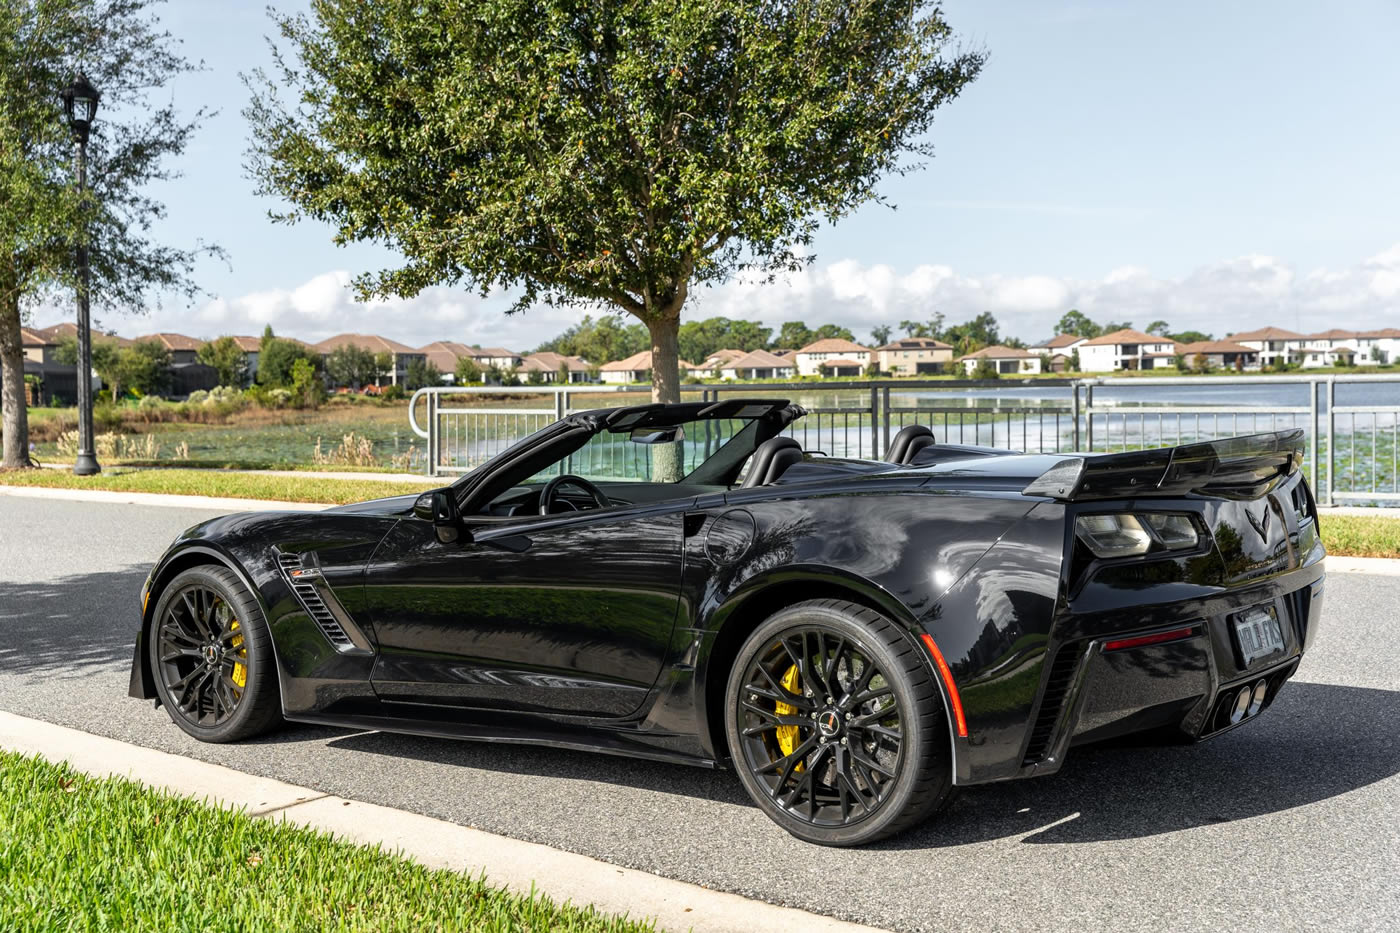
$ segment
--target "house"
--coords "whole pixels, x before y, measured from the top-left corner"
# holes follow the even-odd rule
[[[309,347],[313,352],[318,353],[325,359],[335,350],[345,346],[356,346],[375,354],[387,353],[390,357],[390,365],[383,375],[388,378],[391,384],[400,385],[406,383],[408,366],[415,361],[426,362],[427,358],[425,353],[384,337],[383,336],[347,333],[334,336]]]
[[[876,348],[876,361],[880,372],[901,375],[935,374],[943,372],[946,366],[952,362],[953,346],[932,338],[903,338]]]
[[[623,360],[606,363],[600,367],[600,378],[603,383],[612,384],[625,384],[651,381],[652,354],[649,349],[635,354]],[[682,359],[678,364],[683,375],[688,371],[697,371],[699,367]]]
[[[1088,338],[1072,334],[1058,334],[1047,340],[1027,348],[1028,352],[1038,355],[1047,355],[1053,358],[1057,355],[1063,355],[1067,360],[1075,349],[1087,342]]]
[[[844,338],[823,338],[796,351],[794,359],[798,375],[808,376],[821,374],[824,366],[827,375],[858,375],[874,360],[871,350]]]
[[[48,336],[45,332],[22,326],[20,330],[22,351],[26,363],[42,364],[56,362],[54,356],[58,347],[58,341]]]
[[[1285,329],[1272,326],[1268,326],[1254,330],[1227,335],[1228,340],[1237,344],[1251,348],[1259,354],[1259,365],[1267,367],[1283,364],[1295,364],[1301,361],[1303,347],[1307,338],[1300,334]]]
[[[150,334],[136,338],[134,342],[156,342],[170,352],[172,364],[177,365],[193,364],[198,362],[198,352],[205,342],[182,334],[162,332]]]
[[[702,371],[703,375],[721,376],[725,366],[746,355],[746,351],[726,348],[718,350],[710,354],[697,365],[696,369]]]
[[[244,354],[246,367],[245,384],[250,385],[255,383],[261,347],[261,337],[244,335],[236,336],[230,335],[232,340]]]
[[[443,374],[449,376],[454,376],[460,359],[471,354],[471,349],[463,344],[451,341],[436,341],[418,348],[417,351],[423,354],[426,361],[434,366]]]
[[[1195,342],[1179,346],[1179,353],[1187,364],[1194,366],[1201,357],[1212,367],[1239,371],[1248,370],[1257,370],[1259,366],[1260,352],[1256,349],[1231,340],[1216,340]]]
[[[69,338],[76,340],[78,329],[76,323],[66,321],[46,328],[31,329],[36,334],[53,342],[55,346]],[[105,340],[115,342],[117,346],[122,347],[131,346],[135,341],[117,335],[113,333],[106,333],[93,329],[90,335],[94,341]]]
[[[733,360],[722,367],[718,372],[724,379],[758,379],[791,378],[795,372],[795,367],[792,361],[778,356],[766,350],[756,349]]]
[[[518,371],[528,378],[531,372],[539,372],[545,383],[586,383],[594,381],[591,371],[592,367],[588,362],[576,356],[570,356],[548,351],[544,351],[528,355],[522,361]]]
[[[994,345],[958,358],[966,374],[971,375],[984,360],[994,367],[998,374],[1007,375],[1036,374],[1042,370],[1040,356],[1023,349]]]
[[[1362,332],[1357,335],[1358,354],[1363,353],[1368,364],[1377,365],[1387,365],[1400,361],[1400,329],[1394,327]],[[1358,361],[1362,358],[1359,354]]]
[[[1128,370],[1161,369],[1174,367],[1178,344],[1170,338],[1151,335],[1129,328],[1124,328],[1083,342],[1073,348],[1079,352],[1081,372],[1110,372]]]
[[[1326,331],[1304,336],[1300,353],[1302,354],[1301,364],[1303,368],[1330,367],[1336,365],[1353,365],[1361,362],[1369,357],[1362,357],[1359,352],[1357,332],[1336,328]]]
[[[497,347],[488,347],[470,346],[464,348],[464,355],[472,358],[482,370],[495,366],[499,370],[519,369],[523,362],[523,355],[505,348]]]
[[[71,404],[76,401],[76,366],[57,362],[56,355],[59,342],[42,330],[21,327],[21,347],[23,355],[23,375],[32,379],[26,379],[26,388],[30,405]]]

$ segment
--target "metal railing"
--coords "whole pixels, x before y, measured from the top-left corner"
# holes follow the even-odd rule
[[[1400,376],[1330,375],[1325,376],[1173,377],[971,381],[890,381],[682,386],[686,400],[712,401],[737,394],[754,397],[820,397],[805,416],[786,430],[807,449],[835,457],[881,457],[900,428],[915,423],[930,426],[942,442],[991,446],[1046,453],[1132,450],[1297,427],[1305,430],[1307,446],[1305,469],[1321,503],[1361,502],[1400,505]],[[637,395],[650,400],[646,387],[574,384],[565,386],[493,387],[434,387],[416,391],[410,405],[410,427],[427,441],[426,458],[429,476],[468,472],[522,438],[575,411],[632,401],[599,399],[577,406],[582,396]],[[1174,386],[1276,386],[1283,395],[1306,386],[1306,404],[1195,404],[1127,403],[1104,398],[1105,391]],[[1337,386],[1370,383],[1394,388],[1392,403],[1336,405]],[[914,391],[959,389],[993,393],[990,404],[971,405],[956,394],[912,406],[898,397]],[[996,396],[1036,388],[1070,389],[1063,403],[1031,404],[1029,399]]]

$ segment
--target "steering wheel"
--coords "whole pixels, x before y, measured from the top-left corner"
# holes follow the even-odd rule
[[[594,500],[597,508],[610,508],[613,502],[596,485],[581,477],[570,474],[564,474],[549,480],[541,491],[539,501],[539,515],[547,515],[552,513],[558,489],[566,485],[572,486],[589,494]],[[572,509],[576,508],[570,503],[566,503]]]

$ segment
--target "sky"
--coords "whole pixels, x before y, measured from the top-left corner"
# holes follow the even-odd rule
[[[930,134],[936,153],[921,171],[887,180],[879,190],[896,209],[871,204],[817,234],[808,270],[767,285],[737,280],[697,292],[685,308],[684,320],[720,314],[778,325],[787,320],[843,324],[864,340],[871,327],[942,312],[951,323],[991,310],[1008,336],[1041,340],[1068,309],[1145,328],[1153,320],[1219,335],[1270,324],[1301,331],[1400,326],[1400,61],[1394,50],[1400,6],[1392,0],[1322,4],[1277,0],[1183,0],[1175,3],[946,0],[943,12],[962,42],[989,52],[987,68],[959,98],[939,111]],[[170,93],[187,113],[204,104],[219,110],[175,165],[181,176],[154,189],[170,208],[155,234],[169,243],[219,242],[229,259],[201,261],[195,277],[207,294],[192,304],[169,300],[142,318],[97,315],[101,326],[130,335],[169,330],[201,337],[259,333],[268,322],[280,333],[315,341],[345,331],[380,333],[414,346],[441,338],[527,351],[579,319],[582,310],[538,308],[507,316],[508,297],[435,287],[410,300],[360,304],[346,287],[353,275],[394,265],[394,255],[374,245],[334,246],[329,226],[311,221],[287,227],[267,219],[279,202],[257,195],[243,167],[249,136],[242,112],[249,96],[238,75],[266,62],[270,22],[261,4],[230,0],[175,0],[157,9],[163,23],[207,70],[179,81]],[[73,313],[61,305],[35,314],[40,326]],[[272,0],[279,11],[300,11],[299,0]]]

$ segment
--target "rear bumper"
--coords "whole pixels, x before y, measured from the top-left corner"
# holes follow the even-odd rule
[[[1052,655],[1018,776],[1045,774],[1059,769],[1070,746],[1163,729],[1187,741],[1209,738],[1251,721],[1269,706],[1314,639],[1321,614],[1324,574],[1320,561],[1257,585],[1180,602],[1120,609],[1107,618],[1095,616],[1073,617],[1069,637],[1061,642]],[[1256,606],[1275,610],[1284,639],[1283,650],[1245,662],[1232,625],[1238,614]],[[1110,643],[1139,635],[1179,631],[1190,628],[1191,634],[1163,643],[1114,649]],[[1229,713],[1241,689],[1252,690],[1262,682],[1263,701],[1241,718],[1232,719]]]

